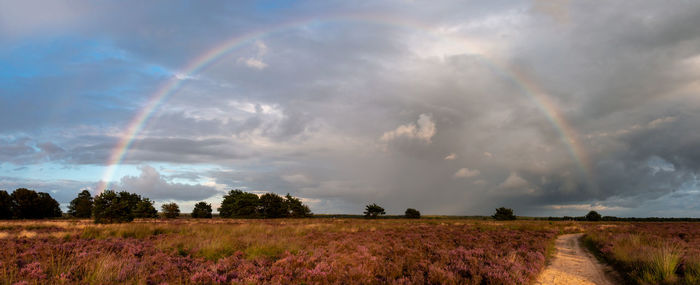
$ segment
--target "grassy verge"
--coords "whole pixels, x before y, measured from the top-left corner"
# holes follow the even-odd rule
[[[643,228],[630,227],[620,229],[594,230],[588,232],[583,239],[584,245],[599,258],[611,265],[623,275],[625,280],[630,284],[700,284],[700,256],[693,240],[685,240],[677,238],[660,228],[648,231]]]

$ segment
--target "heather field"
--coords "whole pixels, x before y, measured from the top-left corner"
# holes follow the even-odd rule
[[[700,284],[700,224],[696,223],[625,223],[589,229],[584,241],[604,259],[615,267],[624,275],[624,279],[633,284]]]
[[[578,227],[566,222],[552,223],[531,221],[503,222],[464,220],[347,219],[211,220],[178,219],[170,221],[144,220],[126,224],[97,225],[87,220],[25,221],[6,221],[0,223],[0,246],[4,249],[0,259],[0,278],[2,284],[110,284],[123,283],[146,284],[322,284],[333,283],[392,284],[530,284],[544,267],[556,235],[565,231],[576,231]]]

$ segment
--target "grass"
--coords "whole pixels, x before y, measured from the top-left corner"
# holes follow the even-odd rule
[[[700,232],[695,224],[683,223],[635,223],[613,228],[602,228],[590,230],[584,238],[585,244],[604,260],[608,262],[625,275],[627,280],[632,284],[699,284],[700,278],[699,256]]]

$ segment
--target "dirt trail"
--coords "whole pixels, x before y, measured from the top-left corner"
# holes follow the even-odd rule
[[[576,285],[581,284],[587,284],[610,285],[617,284],[609,277],[610,273],[609,268],[599,263],[592,255],[582,248],[580,243],[580,239],[583,234],[567,234],[559,236],[556,241],[556,254],[552,262],[539,277],[535,284],[572,284]]]

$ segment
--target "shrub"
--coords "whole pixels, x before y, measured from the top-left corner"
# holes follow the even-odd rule
[[[376,218],[377,216],[386,214],[384,208],[381,207],[375,203],[371,203],[373,204],[366,205],[366,209],[364,213],[365,217],[370,218]]]
[[[136,203],[135,209],[134,207],[133,212],[135,218],[157,218],[158,216],[157,211],[154,206],[152,201],[148,198],[139,199],[141,200]]]
[[[405,212],[405,217],[411,219],[419,219],[421,216],[420,212],[417,210],[412,208],[408,208]]]
[[[303,204],[300,199],[293,197],[288,193],[285,197],[285,201],[287,213],[287,216],[296,218],[305,217],[311,216],[312,214],[308,206]]]
[[[497,220],[516,220],[516,217],[512,209],[503,207],[499,207],[501,208],[497,208],[495,213],[492,217]]]
[[[585,216],[585,220],[590,221],[598,221],[602,220],[602,216],[598,213],[595,211],[591,211]]]
[[[253,218],[257,216],[260,203],[258,196],[254,194],[245,192],[237,189],[235,190],[231,190],[228,194],[224,196],[221,206],[218,210],[221,217],[234,218],[232,217],[243,218]]]
[[[4,190],[0,190],[0,219],[8,219],[12,218],[12,199],[10,195]]]
[[[211,204],[202,201],[195,204],[194,208],[191,214],[192,219],[193,218],[212,218],[212,209]]]
[[[91,217],[92,213],[93,203],[93,198],[88,190],[84,190],[79,193],[77,197],[71,201],[69,207],[68,214],[74,217],[81,218],[87,218]]]
[[[163,214],[165,218],[173,219],[178,217],[180,213],[179,206],[175,203],[166,203],[168,204],[163,204],[161,208],[162,208]]]
[[[127,222],[133,221],[134,217],[131,205],[132,195],[127,192],[121,192],[118,194],[111,190],[106,190],[94,198],[93,216],[95,223],[104,223]]]

